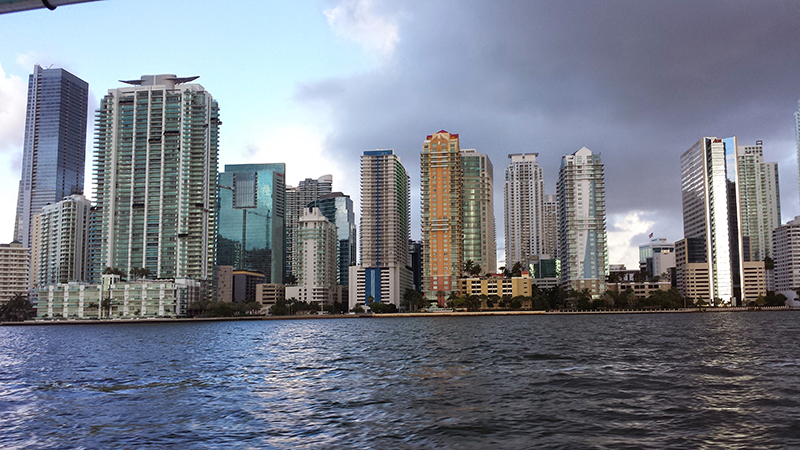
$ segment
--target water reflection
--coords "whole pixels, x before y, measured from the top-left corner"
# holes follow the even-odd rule
[[[473,448],[588,447],[592,448],[737,447],[800,446],[795,432],[799,415],[798,326],[792,313],[602,316],[555,316],[286,321],[192,324],[154,324],[80,327],[0,328],[0,337],[9,349],[0,356],[0,448],[328,448]]]

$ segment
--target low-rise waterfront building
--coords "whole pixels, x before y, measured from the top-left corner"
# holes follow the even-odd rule
[[[277,303],[277,301],[286,299],[286,286],[282,284],[268,283],[256,284],[256,302],[263,304],[262,312],[268,312],[271,307]]]
[[[186,315],[186,309],[189,304],[200,300],[205,292],[200,282],[188,278],[153,280],[122,281],[118,275],[102,275],[102,281],[99,285],[77,282],[54,284],[38,289],[38,318],[75,318],[80,319],[103,318],[169,317],[181,317]]]
[[[523,276],[519,277],[506,278],[497,276],[487,277],[459,278],[459,284],[461,295],[492,296],[507,297],[526,296],[530,296],[532,292],[533,279],[524,271]]]
[[[668,280],[660,280],[658,281],[627,281],[615,283],[608,283],[608,290],[615,292],[623,292],[630,288],[636,298],[648,298],[655,292],[659,290],[668,292],[671,287],[671,282]]]

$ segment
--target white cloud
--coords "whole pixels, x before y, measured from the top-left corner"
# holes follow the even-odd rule
[[[609,264],[625,264],[628,269],[637,269],[639,260],[638,251],[638,246],[642,241],[634,241],[635,237],[652,232],[652,228],[656,222],[642,218],[649,213],[642,211],[631,211],[624,214],[614,215],[611,216],[612,224],[608,233],[609,259]]]
[[[298,181],[308,178],[317,178],[326,174],[334,175],[334,184],[342,180],[343,172],[339,166],[339,162],[328,158],[323,151],[324,134],[313,128],[296,124],[283,124],[270,127],[250,145],[242,150],[235,161],[226,161],[231,164],[248,163],[286,163],[286,181],[287,185],[297,186]],[[227,162],[221,162],[220,170],[224,170],[222,165]]]
[[[12,75],[6,75],[1,65],[0,68],[0,153],[21,151],[24,134],[24,128],[27,90],[26,82],[22,78]]]
[[[384,58],[390,58],[399,39],[399,30],[395,19],[378,15],[374,10],[372,0],[342,0],[336,7],[324,11],[329,24],[336,35],[354,42],[358,44],[368,51]]]

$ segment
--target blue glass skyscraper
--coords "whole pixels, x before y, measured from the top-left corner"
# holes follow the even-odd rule
[[[285,163],[276,164],[253,164],[225,165],[225,171],[219,174],[218,182],[219,200],[217,247],[217,265],[233,266],[235,270],[246,270],[264,273],[267,283],[282,283],[284,278],[285,192]]]
[[[43,69],[36,65],[29,81],[22,168],[19,188],[14,237],[26,247],[30,246],[31,217],[38,214],[45,205],[55,203],[72,194],[83,194],[88,100],[88,83],[61,68]]]

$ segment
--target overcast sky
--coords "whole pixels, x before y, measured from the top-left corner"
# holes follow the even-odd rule
[[[11,240],[21,162],[27,77],[34,65],[63,67],[90,83],[90,118],[106,90],[121,86],[117,80],[158,73],[194,76],[221,103],[221,171],[224,164],[286,162],[288,183],[295,185],[301,178],[333,174],[335,187],[359,202],[359,156],[366,149],[394,148],[412,176],[412,237],[419,238],[419,154],[425,136],[441,129],[460,134],[461,146],[489,154],[494,164],[498,259],[504,259],[502,178],[509,153],[536,152],[543,167],[547,192],[553,194],[561,157],[584,146],[601,154],[605,165],[610,262],[636,267],[638,245],[648,242],[648,233],[673,241],[682,238],[679,157],[702,136],[738,136],[741,145],[763,140],[765,160],[779,162],[784,223],[800,213],[793,115],[800,97],[800,3],[788,1],[436,1],[319,1],[297,2],[240,1],[227,3],[212,1],[109,0],[0,16],[0,185],[3,189],[0,208],[9,212],[0,222],[0,242]],[[87,162],[92,160],[92,129],[88,129]]]

